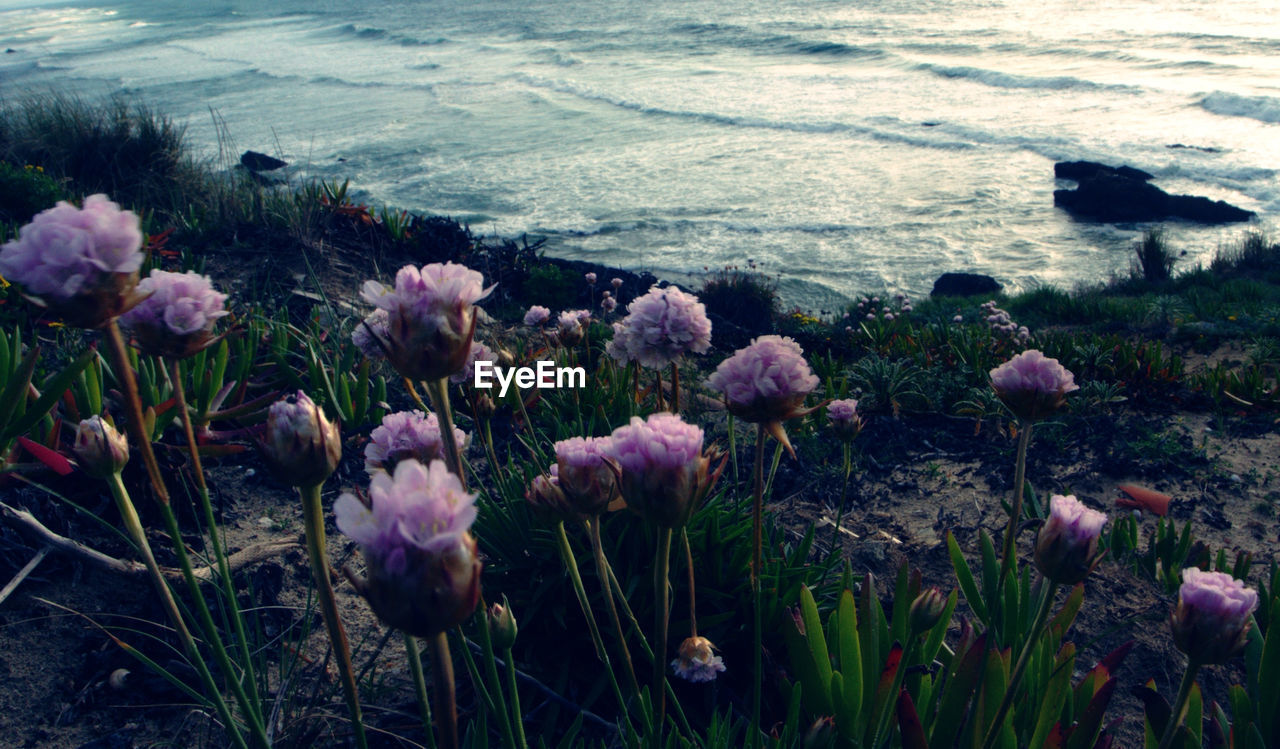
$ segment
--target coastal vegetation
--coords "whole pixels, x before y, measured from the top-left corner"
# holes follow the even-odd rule
[[[1106,747],[1278,746],[1280,571],[1275,554],[1280,388],[1280,244],[1248,231],[1205,267],[1186,267],[1156,226],[1136,246],[1131,274],[1069,290],[1044,287],[1006,296],[912,299],[891,289],[870,289],[838,310],[787,309],[767,272],[749,263],[709,271],[699,289],[657,284],[653,276],[547,257],[537,239],[480,237],[453,220],[358,202],[350,184],[274,178],[190,153],[179,125],[137,103],[48,96],[0,105],[0,453],[0,569],[4,569],[5,732],[28,745],[298,746]],[[545,362],[586,372],[585,387],[477,389],[473,373]]]

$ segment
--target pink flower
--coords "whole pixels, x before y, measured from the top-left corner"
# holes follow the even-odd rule
[[[590,314],[587,310],[567,310],[561,312],[557,319],[556,334],[561,344],[568,346],[574,346],[581,341],[584,334],[584,325],[589,322]]]
[[[386,352],[382,343],[388,340],[388,327],[389,313],[384,309],[376,309],[353,329],[351,338],[353,342],[366,357],[373,360],[386,359]]]
[[[585,281],[590,285],[595,285],[597,278],[597,274],[593,272],[588,272],[584,274]]]
[[[497,355],[482,343],[473,340],[471,345],[469,354],[462,370],[450,376],[450,382],[456,384],[465,384],[473,381],[475,361],[497,362]]]
[[[953,317],[952,321],[955,323],[962,323],[964,319],[962,315],[958,314]]]
[[[475,326],[474,304],[488,294],[492,287],[484,289],[482,274],[455,263],[435,263],[418,268],[409,264],[398,271],[394,289],[388,288],[375,281],[367,281],[362,288],[362,298],[375,306],[388,312],[387,333],[388,359],[400,374],[415,380],[438,380],[457,372],[465,363]]]
[[[1065,394],[1078,389],[1071,372],[1067,370],[1055,359],[1047,358],[1038,350],[1028,350],[990,371],[993,386],[1000,398],[1023,420],[1032,421],[1039,419],[1061,406],[1065,401]]]
[[[850,440],[857,436],[863,426],[862,420],[857,412],[858,401],[854,399],[834,400],[827,404],[827,415],[832,427],[839,437],[844,440]]]
[[[678,649],[678,657],[670,663],[677,676],[694,683],[707,682],[714,680],[717,674],[726,670],[721,657],[713,654],[714,645],[706,638],[698,636],[685,639]]]
[[[136,339],[140,349],[146,353],[174,358],[184,358],[206,347],[213,341],[212,331],[216,319],[230,314],[223,308],[227,296],[214,290],[208,277],[192,272],[176,273],[153,269],[148,277],[139,283],[137,289],[139,295],[150,294],[120,318],[120,324]]]
[[[1171,623],[1175,644],[1194,661],[1203,664],[1222,663],[1243,651],[1251,621],[1251,614],[1258,604],[1258,593],[1253,589],[1245,587],[1244,583],[1223,572],[1208,572],[1193,568],[1183,569],[1183,582],[1179,590],[1179,601],[1171,619]]]
[[[129,449],[127,439],[110,424],[96,414],[79,423],[74,440],[72,451],[80,467],[86,474],[98,478],[108,478],[124,469],[129,457]]]
[[[535,475],[528,485],[524,496],[536,514],[554,521],[567,521],[577,517],[560,486],[558,464],[552,463],[546,473]]]
[[[1050,500],[1050,515],[1037,537],[1034,559],[1037,567],[1045,577],[1060,584],[1073,585],[1085,579],[1099,560],[1098,547],[1102,527],[1108,521],[1105,514],[1088,508],[1073,496],[1053,495]]]
[[[555,442],[558,483],[575,512],[585,515],[601,514],[617,496],[616,477],[610,457],[610,450],[613,440],[609,437],[587,438],[576,437]]]
[[[336,468],[341,456],[341,439],[337,424],[329,421],[323,410],[301,390],[275,401],[269,409],[263,439],[260,445],[262,457],[274,474],[282,481],[296,487],[319,486]]]
[[[616,292],[623,284],[623,280],[620,278],[614,277],[616,278],[611,279],[611,284]]]
[[[602,298],[601,307],[606,314],[612,313],[617,307],[617,300],[610,296]]]
[[[22,285],[28,293],[57,308],[72,324],[93,328],[124,311],[133,301],[131,293],[144,257],[140,250],[143,240],[137,215],[130,211],[123,211],[103,194],[86,197],[83,210],[63,201],[37,215],[19,231],[19,237],[4,244],[0,251],[0,275]]]
[[[338,529],[361,546],[369,574],[362,591],[376,614],[388,625],[420,637],[429,637],[457,625],[473,611],[479,597],[480,562],[476,554],[476,542],[468,532],[477,515],[474,494],[467,493],[441,460],[434,460],[427,466],[411,458],[398,463],[393,474],[378,471],[371,479],[368,505],[351,493],[341,495],[333,506]]]
[[[711,323],[706,314],[705,307],[694,295],[688,294],[675,287],[655,288],[628,304],[627,315],[620,324],[625,332],[618,346],[625,346],[626,355],[624,360],[635,360],[647,367],[658,369],[665,367],[686,353],[705,353],[711,345]]]
[[[802,348],[792,338],[771,335],[760,337],[722,362],[708,379],[708,385],[724,394],[730,411],[741,418],[754,422],[778,421],[791,417],[805,398],[818,384],[819,380],[811,371],[803,356]]]
[[[400,461],[412,458],[424,464],[445,458],[438,418],[435,414],[424,414],[420,411],[413,410],[388,414],[370,436],[371,440],[365,448],[365,469],[371,475],[381,471],[392,471]],[[467,435],[455,426],[453,430],[456,444],[462,449],[466,443]]]
[[[703,431],[699,427],[684,422],[678,415],[663,412],[649,416],[646,421],[634,416],[629,425],[615,429],[607,454],[620,468],[619,487],[630,509],[661,527],[676,528],[684,524],[695,506],[715,482],[723,465],[714,472],[710,472],[710,458],[702,453]]]
[[[541,325],[549,319],[551,312],[547,307],[537,305],[533,305],[527,311],[523,319],[524,324],[532,327]]]

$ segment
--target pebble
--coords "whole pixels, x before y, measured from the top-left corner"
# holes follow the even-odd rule
[[[266,528],[268,528],[274,525],[274,521],[269,517],[263,516],[256,521],[259,526]]]

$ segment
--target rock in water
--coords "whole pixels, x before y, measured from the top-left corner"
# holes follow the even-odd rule
[[[253,172],[272,171],[287,166],[287,162],[281,160],[259,152],[249,150],[243,153],[240,159],[241,165]]]
[[[1213,201],[1203,197],[1169,194],[1148,182],[1154,177],[1148,173],[1127,166],[1113,167],[1093,162],[1078,161],[1055,163],[1055,178],[1076,180],[1079,186],[1074,190],[1055,190],[1054,204],[1078,217],[1106,222],[1137,222],[1179,218],[1209,224],[1249,221],[1255,214],[1222,201]]]
[[[935,296],[955,296],[959,297],[994,294],[1000,292],[1002,287],[993,277],[980,274],[946,272],[936,280],[930,295]]]

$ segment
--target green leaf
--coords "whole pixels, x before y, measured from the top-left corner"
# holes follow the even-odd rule
[[[28,390],[38,359],[40,351],[39,346],[33,346],[21,362],[17,375],[8,381],[0,396],[0,427],[5,427],[4,432],[0,434],[0,447],[5,446],[15,436],[27,430],[15,430],[13,434],[9,433],[8,425],[18,408],[19,402],[25,402]]]
[[[811,714],[828,715],[832,713],[831,692],[821,689],[831,683],[832,669],[828,649],[815,599],[807,586],[800,586],[800,611],[805,630],[805,635],[810,656],[815,666],[817,681],[813,694],[805,695],[813,698],[816,709],[811,710]]]
[[[930,729],[930,746],[949,747],[955,746],[972,697],[981,674],[981,668],[987,647],[988,633],[983,632],[963,654],[957,653],[957,663],[951,678],[947,680],[942,689],[939,709]]]
[[[1075,647],[1073,643],[1066,643],[1060,652],[1055,662],[1055,670],[1045,689],[1030,746],[1038,747],[1046,744],[1049,732],[1058,721],[1070,691],[1070,681],[1073,671],[1072,667],[1075,659]]]
[[[964,595],[967,603],[974,614],[985,625],[989,625],[989,617],[987,609],[975,582],[971,568],[965,559],[952,533],[948,530],[947,537],[947,546],[960,588]]]
[[[46,380],[43,384],[41,394],[22,416],[5,425],[3,432],[0,432],[0,445],[5,444],[17,436],[25,433],[44,417],[56,404],[63,394],[80,373],[97,354],[96,350],[89,348],[66,367]]]
[[[842,594],[838,605],[837,614],[839,623],[837,645],[840,668],[843,678],[840,713],[847,713],[851,721],[856,720],[860,712],[864,688],[863,663],[858,634],[858,621],[852,591],[845,589]]]

